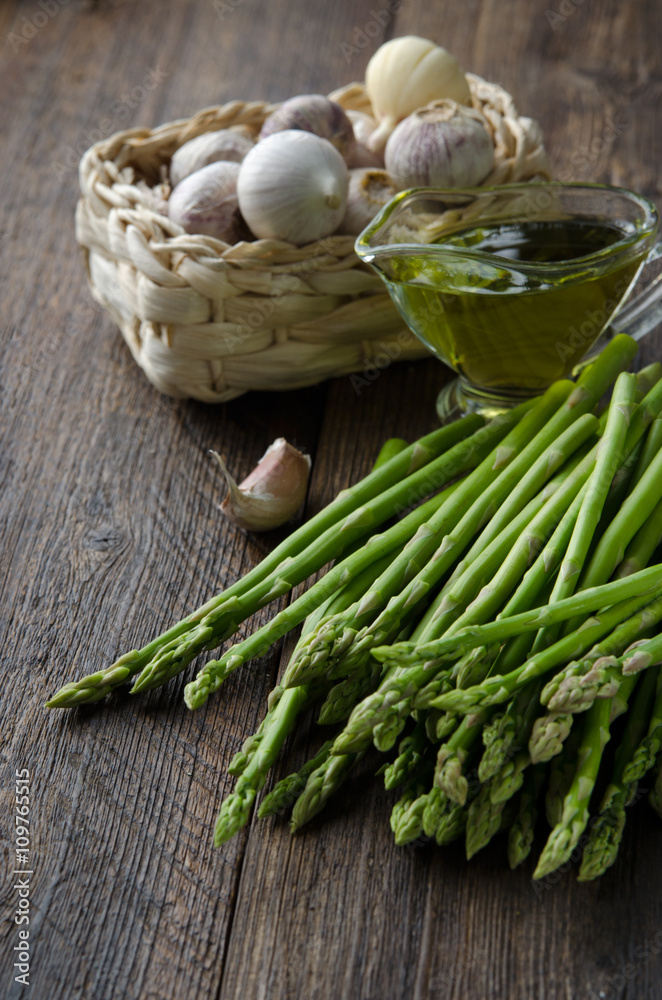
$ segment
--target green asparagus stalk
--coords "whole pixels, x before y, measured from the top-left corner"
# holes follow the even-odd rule
[[[303,687],[284,692],[274,710],[269,732],[265,734],[236,784],[234,791],[223,803],[216,823],[214,835],[214,845],[219,846],[233,836],[247,823],[252,805],[259,790],[264,784],[266,774],[272,765],[287,735],[291,730],[294,719],[307,698],[307,690]]]
[[[648,729],[623,771],[623,780],[627,783],[639,782],[653,766],[662,746],[662,671],[657,667],[646,672],[642,681],[646,680],[648,684],[652,684],[651,678],[657,673],[653,707],[650,717]]]
[[[563,745],[571,732],[574,720],[573,715],[569,713],[549,712],[536,719],[529,741],[528,748],[530,759],[533,763],[544,763],[561,753]]]
[[[533,843],[536,823],[538,816],[538,802],[545,782],[545,769],[539,765],[527,770],[524,781],[519,801],[517,815],[508,833],[508,859],[511,870],[517,867],[529,856]]]
[[[490,713],[480,712],[473,716],[465,716],[458,728],[438,750],[434,781],[435,786],[441,789],[451,801],[463,806],[466,802],[469,790],[468,780],[464,773],[465,766],[476,743],[480,736],[482,726]]]
[[[296,832],[322,810],[327,801],[338,789],[342,785],[353,765],[363,757],[363,752],[344,755],[329,755],[308,777],[305,787],[298,797],[293,809],[291,823],[292,832]]]
[[[649,563],[655,552],[662,542],[662,499],[655,507],[647,521],[643,524],[632,538],[626,548],[623,560],[616,569],[614,576],[620,578],[627,576],[645,567]]]
[[[662,477],[662,451],[658,451],[638,483],[621,507],[618,513],[602,536],[585,572],[582,582],[582,586],[590,587],[609,579],[618,565],[623,560],[627,544],[652,515],[659,501],[659,484]]]
[[[627,781],[625,777],[626,769],[631,762],[641,740],[645,735],[650,714],[650,706],[657,678],[654,671],[648,671],[642,678],[627,719],[619,747],[616,753],[612,778],[604,794],[598,815],[592,824],[588,841],[584,848],[578,881],[588,881],[596,878],[614,863],[622,837],[626,817],[625,810],[635,791],[637,782]]]
[[[588,482],[588,487],[577,518],[570,541],[553,588],[550,602],[553,603],[569,596],[575,591],[616,472],[623,461],[626,436],[633,412],[636,387],[636,377],[622,372],[617,379],[609,409],[605,431],[599,447],[594,468]],[[548,645],[558,636],[560,628],[552,627],[542,631],[536,638],[533,648],[534,653]],[[600,578],[596,583],[606,581]]]
[[[468,860],[484,847],[500,829],[505,802],[496,803],[492,802],[490,783],[480,785],[477,796],[473,799],[469,805],[467,813],[465,841],[466,849],[466,856]]]
[[[405,789],[400,799],[393,808],[390,821],[396,845],[404,846],[418,839],[423,833],[423,814],[427,803],[426,782],[419,779],[411,782]]]
[[[545,813],[548,825],[553,828],[560,822],[563,812],[563,803],[572,783],[577,767],[579,750],[582,738],[582,725],[573,726],[569,736],[563,744],[561,753],[552,759],[547,769],[548,775],[547,787],[545,793]]]
[[[273,815],[281,815],[294,803],[305,787],[310,775],[327,761],[330,755],[332,741],[326,741],[315,755],[297,771],[280,780],[274,787],[263,799],[258,809],[258,817],[263,818]]]
[[[384,769],[384,784],[386,789],[393,789],[399,787],[409,780],[419,768],[429,746],[424,722],[418,721],[411,733],[402,739],[399,746],[398,755],[394,761]]]
[[[636,486],[649,466],[653,458],[659,451],[662,447],[662,419],[658,416],[653,420],[648,429],[643,448],[641,452],[633,474],[632,487]]]
[[[534,872],[534,879],[544,878],[568,861],[577,846],[590,818],[589,807],[605,746],[610,737],[610,722],[613,708],[609,701],[597,701],[586,714],[578,756],[578,765],[570,787],[564,799],[561,821],[552,829]],[[623,692],[622,696],[626,701],[637,678],[627,678],[622,681]]]
[[[432,707],[463,714],[508,700],[530,680],[541,676],[562,663],[584,654],[594,643],[607,635],[626,618],[637,612],[657,594],[648,588],[654,584],[660,589],[662,567],[653,567],[623,581],[615,581],[601,588],[581,592],[556,604],[511,618],[462,630],[454,635],[415,647],[414,666],[396,667],[391,669],[377,690],[358,704],[334,744],[334,753],[348,753],[366,747],[382,726],[400,727],[410,710],[417,691],[427,682],[432,666],[436,666],[441,656],[452,651],[457,655],[474,646],[479,646],[538,625],[561,621],[579,609],[584,613],[590,608],[611,605],[606,611],[587,620],[577,634],[566,637],[532,657],[521,667],[507,675],[490,676],[479,685],[463,690],[456,689],[444,693],[429,703]],[[374,650],[373,655],[380,660],[388,660],[396,646]],[[405,658],[412,655],[410,644],[401,642]],[[640,595],[627,599],[622,596],[638,591]]]

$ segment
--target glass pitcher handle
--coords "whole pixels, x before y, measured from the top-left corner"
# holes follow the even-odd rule
[[[624,333],[638,341],[662,322],[662,273],[660,273],[643,292],[636,296],[619,310],[612,320],[611,324],[573,371],[574,376],[578,373],[597,356],[615,334]],[[648,264],[662,257],[662,239],[658,239],[647,259]]]

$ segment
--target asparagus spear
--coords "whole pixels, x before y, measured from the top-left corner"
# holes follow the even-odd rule
[[[550,598],[551,603],[561,600],[574,592],[585,562],[614,477],[623,459],[626,437],[632,414],[636,389],[636,377],[622,372],[617,379],[609,409],[605,431],[599,447],[594,468],[588,482],[588,487],[574,526],[573,532]],[[534,653],[548,645],[558,636],[559,627],[550,627],[542,631],[536,638],[533,648]],[[595,583],[606,582],[601,579]]]
[[[464,768],[474,746],[480,735],[482,726],[490,714],[484,711],[472,716],[465,716],[458,728],[438,750],[434,781],[435,786],[441,789],[451,801],[465,806],[469,790],[468,780],[464,773]]]
[[[323,764],[330,756],[332,741],[326,741],[315,755],[302,766],[299,770],[281,779],[263,799],[258,809],[258,817],[263,818],[268,816],[281,814],[294,803],[305,787],[309,776]]]
[[[295,832],[321,811],[329,798],[340,786],[344,781],[353,765],[363,757],[364,753],[360,752],[345,755],[329,756],[309,776],[303,790],[297,799],[293,809],[291,824],[292,832]]]
[[[657,668],[647,671],[645,677],[646,681],[657,673],[653,707],[649,722],[648,730],[635,750],[623,773],[623,780],[628,783],[639,781],[653,766],[662,746],[662,672]]]
[[[224,800],[216,824],[214,834],[214,845],[219,846],[233,836],[248,820],[251,808],[258,791],[264,784],[266,774],[272,765],[287,735],[291,730],[294,719],[307,698],[307,689],[302,687],[285,691],[275,708],[269,729],[260,742],[237,782],[233,793]]]
[[[384,784],[386,789],[394,789],[406,783],[420,766],[429,745],[426,734],[425,723],[417,722],[411,733],[403,738],[400,743],[398,755],[394,761],[384,769]]]
[[[648,564],[656,550],[662,542],[662,500],[660,500],[655,507],[650,516],[634,535],[625,549],[624,557],[614,573],[615,577],[621,578],[639,570]]]
[[[483,848],[500,829],[505,802],[494,803],[491,798],[490,783],[482,784],[476,796],[469,805],[467,813],[465,840],[467,861],[482,848]]]
[[[571,713],[549,712],[537,719],[533,727],[528,746],[530,758],[533,763],[542,763],[550,760],[561,752],[564,742],[568,737],[572,729],[574,719]]]
[[[610,737],[609,731],[612,708],[610,701],[596,701],[585,717],[578,757],[578,764],[571,786],[564,799],[561,821],[552,829],[534,872],[534,879],[542,879],[569,860],[585,829],[589,819],[589,805],[597,777],[604,748]],[[637,678],[625,678],[622,683],[623,696],[626,700]]]
[[[563,802],[570,788],[577,768],[579,749],[582,738],[582,729],[579,725],[572,728],[569,738],[563,743],[561,754],[552,759],[548,769],[548,780],[545,795],[545,812],[548,825],[553,828],[560,822],[563,811]]]
[[[508,859],[511,870],[518,867],[528,856],[532,848],[536,823],[538,816],[538,801],[544,785],[545,775],[545,769],[539,765],[528,769],[525,776],[519,801],[517,815],[509,831],[508,838]]]
[[[592,824],[588,840],[584,848],[578,881],[586,881],[595,879],[614,863],[622,837],[626,817],[625,810],[636,789],[636,782],[625,780],[625,772],[646,730],[650,712],[650,703],[654,693],[656,680],[655,671],[648,671],[642,678],[627,719],[619,747],[616,754],[612,778],[604,794],[598,815]]]
[[[652,515],[659,501],[659,485],[662,474],[662,451],[658,451],[636,486],[627,498],[603,535],[588,565],[582,581],[582,586],[589,587],[608,580],[623,558],[627,544]]]

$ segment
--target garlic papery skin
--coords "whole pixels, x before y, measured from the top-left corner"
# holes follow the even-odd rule
[[[267,531],[283,525],[294,515],[305,499],[311,465],[310,457],[298,451],[283,438],[278,438],[271,444],[254,470],[238,486],[229,472],[221,456],[215,452],[211,452],[218,462],[225,477],[229,492],[219,507],[223,514],[244,530]]]
[[[368,140],[368,147],[373,150],[381,150],[398,122],[422,106],[439,99],[450,99],[463,104],[471,104],[471,94],[465,74],[453,56],[441,47],[426,39],[411,35],[392,39],[381,46],[371,58],[366,71],[366,89],[379,124]]]
[[[224,161],[241,162],[255,143],[242,131],[230,128],[212,132],[204,133],[190,140],[176,150],[171,159],[169,171],[171,183],[174,187],[188,176],[213,162]]]
[[[398,190],[387,172],[381,169],[369,168],[359,168],[350,171],[346,213],[339,230],[343,234],[358,236],[374,217],[394,196]]]
[[[246,157],[240,167],[237,188],[240,211],[255,237],[287,241],[300,245],[319,240],[336,230],[345,213],[348,184],[348,170],[340,153],[326,140],[306,131],[285,130],[262,139]]]
[[[172,191],[168,204],[168,217],[183,227],[187,233],[206,235],[234,244],[240,237],[241,226],[236,189],[240,168],[238,162],[220,161],[208,165],[185,178]]]
[[[419,186],[449,188],[477,186],[491,172],[494,160],[493,142],[479,112],[449,100],[435,102],[415,112],[398,124],[388,140],[385,153],[386,168],[399,189]]]
[[[347,158],[347,163],[350,168],[369,167],[383,168],[384,164],[383,151],[371,151],[366,144],[370,136],[376,130],[377,122],[373,117],[364,112],[348,110],[347,115],[352,123],[355,141],[354,147]]]
[[[345,159],[350,155],[355,142],[352,123],[343,108],[336,102],[322,95],[314,94],[307,94],[293,97],[287,100],[268,117],[263,124],[260,134],[260,140],[278,132],[288,130],[300,130],[312,133],[329,141]]]

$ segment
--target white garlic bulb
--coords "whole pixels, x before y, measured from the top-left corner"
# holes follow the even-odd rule
[[[386,171],[373,168],[359,168],[350,171],[346,213],[339,230],[341,233],[358,236],[380,210],[394,197],[398,190]]]
[[[384,163],[383,151],[371,151],[367,145],[368,139],[377,127],[377,122],[372,116],[364,112],[352,110],[348,110],[347,115],[352,124],[355,140],[353,148],[347,158],[347,163],[350,168],[371,167],[383,168]]]
[[[186,177],[212,162],[223,161],[241,162],[250,149],[254,146],[254,142],[242,131],[230,128],[202,134],[188,141],[175,151],[170,161],[170,180],[174,187]]]
[[[296,512],[305,499],[311,464],[310,457],[298,451],[283,438],[278,438],[269,447],[254,470],[238,486],[229,472],[221,456],[215,452],[211,452],[218,462],[228,485],[228,494],[220,506],[222,513],[240,527],[249,530],[261,531],[273,529],[287,522]]]
[[[449,100],[435,102],[413,113],[398,124],[388,139],[385,154],[386,168],[399,189],[419,186],[449,188],[473,187],[485,179],[493,167],[494,157],[494,144],[479,112]]]
[[[471,104],[470,89],[464,73],[454,57],[443,48],[428,40],[417,36],[404,36],[387,41],[373,54],[366,71],[366,89],[379,124],[368,140],[368,147],[373,150],[381,149],[397,123],[415,110],[435,100],[447,98],[463,104]]]
[[[243,217],[256,237],[282,240],[301,245],[318,240],[336,230],[345,213],[348,182],[348,172],[343,158],[330,142],[306,131],[285,130],[264,138],[249,152],[240,167],[237,188],[239,206]]]
[[[180,225],[189,233],[212,236],[231,244],[236,243],[241,237],[241,225],[236,188],[240,167],[238,163],[227,161],[220,161],[208,165],[184,178],[173,190],[168,203],[168,217]]]

